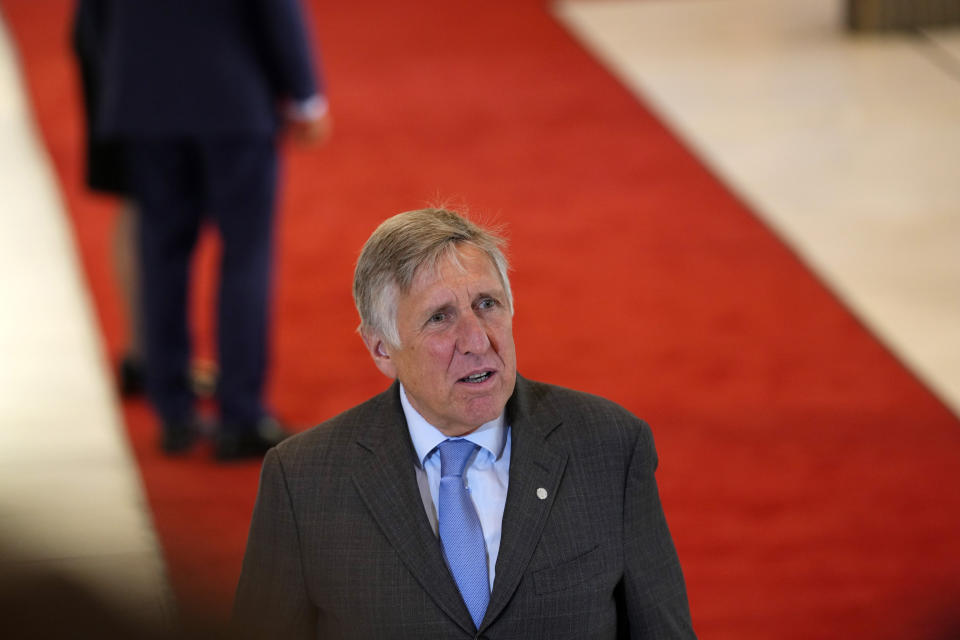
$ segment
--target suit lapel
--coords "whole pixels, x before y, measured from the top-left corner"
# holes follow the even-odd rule
[[[561,423],[561,418],[551,407],[540,405],[531,392],[529,384],[518,375],[516,392],[508,407],[512,444],[509,485],[503,519],[500,549],[496,567],[496,578],[484,622],[493,621],[511,599],[538,544],[556,495],[567,461],[566,453],[552,450],[546,441],[547,436]]]
[[[440,544],[428,522],[414,471],[416,456],[408,432],[399,399],[398,387],[395,383],[382,397],[375,422],[360,432],[356,444],[362,449],[358,465],[353,474],[354,484],[380,528],[396,550],[401,560],[421,586],[443,611],[468,632],[473,633],[474,626],[469,613],[444,561]]]

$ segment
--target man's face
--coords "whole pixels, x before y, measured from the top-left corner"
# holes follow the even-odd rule
[[[470,245],[457,250],[461,268],[451,260],[442,260],[437,269],[423,268],[418,271],[408,294],[400,296],[397,309],[397,323],[401,346],[395,348],[378,337],[364,337],[379,368],[388,376],[399,378],[413,407],[431,424],[449,436],[465,435],[499,415],[513,391],[516,379],[516,362],[511,313],[507,305],[506,294],[492,262],[484,252]]]

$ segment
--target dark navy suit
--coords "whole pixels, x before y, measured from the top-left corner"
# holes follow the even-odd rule
[[[218,225],[223,247],[218,305],[219,406],[225,428],[248,429],[265,414],[261,399],[266,365],[273,212],[277,174],[275,139],[282,100],[303,100],[319,92],[299,0],[99,0],[106,22],[102,63],[103,93],[97,120],[101,133],[122,137],[128,150],[131,188],[141,211],[140,224],[148,393],[163,422],[168,425],[192,421],[194,400],[185,376],[191,353],[186,309],[190,259],[204,218]]]

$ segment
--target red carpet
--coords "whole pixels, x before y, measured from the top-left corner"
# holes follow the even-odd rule
[[[360,348],[350,296],[351,266],[362,242],[380,219],[442,199],[506,224],[512,241],[518,356],[524,375],[607,395],[651,421],[658,441],[662,497],[687,577],[694,623],[702,638],[932,638],[938,621],[960,598],[960,424],[676,138],[569,37],[539,1],[395,3],[365,0],[314,4],[315,29],[323,49],[336,123],[334,143],[321,150],[290,149],[281,214],[271,401],[281,415],[306,427],[368,397],[386,385]],[[215,466],[204,451],[187,460],[167,461],[155,451],[153,420],[143,403],[128,403],[124,411],[176,592],[185,606],[224,612],[237,577],[259,465]],[[109,353],[114,359],[123,345],[122,322],[107,258],[112,205],[87,194],[82,187],[77,81],[66,45],[71,2],[64,0],[0,0],[21,54],[35,112],[61,184]],[[198,321],[207,321],[210,254],[199,291]],[[200,331],[199,339],[206,350],[210,331]]]

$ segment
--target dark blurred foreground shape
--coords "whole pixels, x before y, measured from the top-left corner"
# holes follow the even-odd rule
[[[173,614],[165,621],[147,617],[129,607],[93,591],[78,580],[47,569],[37,569],[32,563],[13,561],[8,557],[0,557],[0,638],[7,640],[47,640],[73,638],[144,640],[167,640],[171,639],[196,640],[217,640],[244,636],[212,621],[195,617],[181,618]]]
[[[847,23],[850,29],[858,31],[900,30],[960,24],[960,0],[847,0]]]
[[[132,640],[242,640],[255,637],[245,630],[216,623],[196,617],[171,619],[164,622],[150,621],[93,593],[78,582],[54,573],[8,572],[0,558],[0,568],[3,572],[0,581],[0,636],[6,640],[60,640],[65,639]],[[938,616],[911,640],[960,640],[960,614],[953,610]]]

